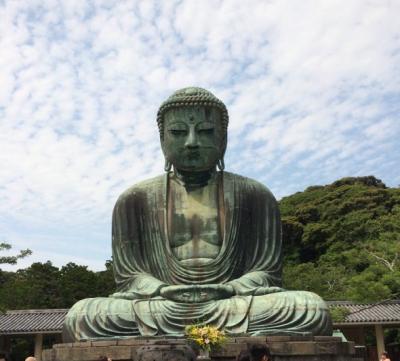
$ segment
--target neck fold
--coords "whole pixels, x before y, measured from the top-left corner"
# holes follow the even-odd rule
[[[215,176],[216,172],[215,167],[209,170],[198,172],[191,172],[179,170],[174,168],[174,174],[177,180],[185,186],[185,188],[193,189],[197,188],[202,187],[208,184],[209,180]]]

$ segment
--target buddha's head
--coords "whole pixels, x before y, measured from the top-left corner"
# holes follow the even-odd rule
[[[178,171],[193,172],[201,172],[215,169],[218,164],[219,169],[223,169],[223,159],[227,143],[227,128],[229,117],[224,103],[217,98],[210,92],[201,88],[191,87],[178,90],[171,95],[160,107],[157,116],[162,148],[166,162],[166,170],[170,169],[172,164]]]

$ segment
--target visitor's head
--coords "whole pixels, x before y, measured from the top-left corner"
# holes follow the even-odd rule
[[[253,344],[250,348],[249,350],[251,359],[251,361],[270,361],[271,357],[269,349],[265,344]]]
[[[166,169],[173,165],[175,169],[188,172],[200,172],[214,169],[218,165],[223,170],[223,157],[226,150],[228,115],[225,105],[210,92],[204,89],[191,87],[179,90],[172,94],[160,107],[157,118],[163,152],[166,160]]]
[[[381,357],[389,358],[388,357],[388,352],[384,351],[381,353]]]
[[[251,361],[251,356],[249,351],[247,350],[242,350],[239,354],[236,359],[236,361]]]
[[[99,361],[112,361],[111,358],[108,357],[104,355],[102,356],[100,356],[98,360]]]
[[[26,358],[25,361],[36,361],[36,358],[32,356],[30,356]]]

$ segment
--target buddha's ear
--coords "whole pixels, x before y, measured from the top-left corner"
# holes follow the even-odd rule
[[[221,159],[223,159],[226,151],[227,145],[227,132],[224,132],[221,137],[220,155]]]
[[[166,157],[165,160],[164,169],[166,172],[170,172],[172,168],[172,164]]]
[[[159,136],[161,148],[164,156],[166,155],[166,149],[165,138],[165,134],[164,136],[165,128],[163,132],[164,133],[160,133],[160,136]]]
[[[160,142],[163,154],[165,159],[164,169],[167,173],[168,172],[172,169],[172,164],[168,158],[167,159],[166,153],[164,147],[164,143],[162,138],[160,136]]]
[[[228,136],[226,130],[223,135],[222,142],[222,147],[221,152],[222,150],[222,156],[226,155],[225,154],[225,153],[227,146]]]
[[[160,143],[162,151],[164,155],[164,158],[165,156],[166,152],[165,154],[164,142],[163,138],[160,134]]]

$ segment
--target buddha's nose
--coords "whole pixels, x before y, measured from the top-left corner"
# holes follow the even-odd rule
[[[185,142],[185,147],[190,148],[195,148],[199,147],[198,140],[198,138],[196,134],[195,129],[191,128],[193,129],[190,129]]]

